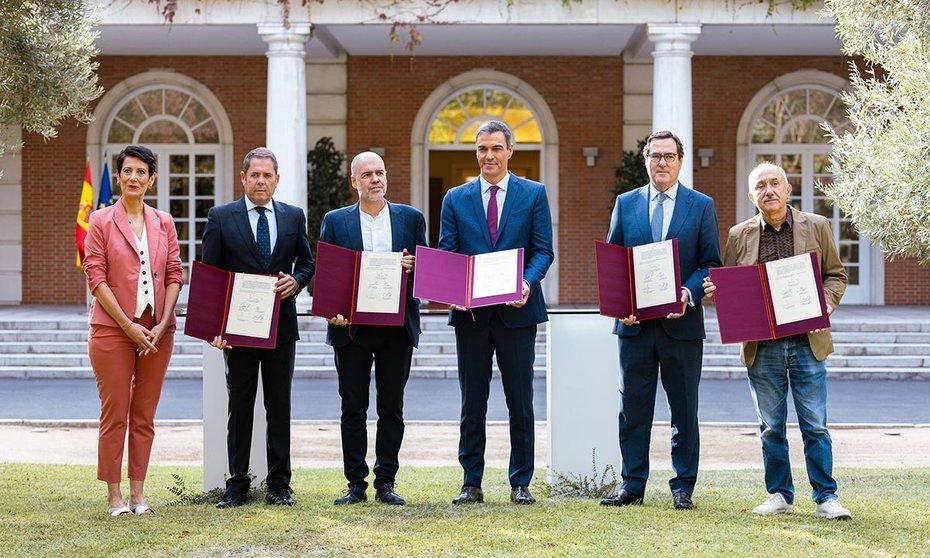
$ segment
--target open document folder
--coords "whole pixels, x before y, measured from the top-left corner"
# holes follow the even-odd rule
[[[710,270],[710,278],[717,288],[714,295],[722,343],[729,343],[775,339],[830,327],[818,258],[816,252],[812,252],[761,264],[715,268]]]
[[[523,282],[523,248],[469,256],[418,245],[416,251],[416,262],[414,276],[414,297],[441,303],[460,306],[468,309],[522,300]]]
[[[596,268],[600,314],[620,319],[635,315],[639,321],[663,318],[670,313],[682,312],[680,275],[677,238],[633,247],[626,247],[595,240]]]
[[[313,298],[311,314],[330,319],[340,314],[352,325],[377,325],[400,326],[404,325],[407,293],[407,275],[401,265],[402,253],[359,251],[345,248],[321,241],[318,245],[313,284]]]
[[[219,335],[231,346],[270,349],[275,347],[281,300],[274,290],[277,277],[226,271],[195,260],[192,266],[184,334],[210,342]]]

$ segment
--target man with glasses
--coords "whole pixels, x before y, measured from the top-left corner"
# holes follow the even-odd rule
[[[628,247],[677,238],[681,279],[681,312],[671,313],[664,318],[641,323],[634,314],[615,322],[614,333],[619,336],[620,385],[619,439],[622,458],[622,486],[615,495],[600,501],[604,506],[624,506],[642,503],[649,472],[649,448],[658,379],[662,380],[671,413],[671,458],[675,476],[669,481],[675,509],[693,509],[692,495],[697,477],[699,456],[698,389],[702,366],[704,327],[701,299],[704,294],[702,283],[710,268],[721,266],[716,214],[710,197],[683,186],[678,180],[684,152],[681,140],[670,131],[658,131],[647,137],[644,153],[650,184],[617,196],[607,242]]]

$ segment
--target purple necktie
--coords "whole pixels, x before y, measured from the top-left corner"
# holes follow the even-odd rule
[[[491,185],[489,189],[490,196],[487,208],[487,212],[486,219],[492,246],[495,245],[498,231],[498,207],[496,195],[500,188],[496,185]]]

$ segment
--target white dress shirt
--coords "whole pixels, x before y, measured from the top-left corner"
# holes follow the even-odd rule
[[[272,253],[275,247],[277,235],[277,226],[273,204],[270,200],[268,203],[262,206],[266,209],[265,213],[268,223],[269,231],[270,249]],[[257,227],[259,219],[259,212],[254,208],[259,207],[246,196],[244,196],[247,209],[247,213],[253,237],[257,241]]]
[[[385,202],[384,206],[376,216],[372,216],[363,211],[359,208],[363,246],[365,251],[384,252],[391,252],[393,247],[391,221],[388,203]]]
[[[498,213],[498,226],[500,226],[500,222],[503,210],[504,203],[509,182],[510,173],[508,171],[497,185],[500,188],[496,194]],[[487,210],[490,199],[490,186],[493,184],[489,182],[483,177],[479,177],[482,194],[482,201],[485,215],[487,215]]]
[[[144,219],[143,220],[141,237],[134,237],[136,241],[136,249],[140,262],[140,268],[137,286],[137,302],[134,317],[138,318],[142,316],[148,306],[151,306],[153,316],[154,314],[154,286],[152,279],[150,260],[150,254],[147,254],[148,248],[147,234]]]
[[[675,201],[678,193],[679,183],[677,183],[664,192],[669,199],[664,200],[663,209],[662,240],[667,236],[670,223],[675,207]],[[659,191],[650,183],[649,192],[649,207],[650,225],[652,221],[652,216],[658,204],[657,198]]]

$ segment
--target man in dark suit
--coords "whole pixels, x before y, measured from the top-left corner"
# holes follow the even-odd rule
[[[746,366],[750,386],[759,422],[768,499],[753,509],[752,514],[763,515],[792,513],[794,492],[786,433],[788,391],[792,393],[804,446],[804,453],[813,499],[816,505],[815,516],[830,519],[850,519],[852,513],[840,504],[833,472],[832,440],[827,428],[827,381],[825,359],[834,349],[829,328],[767,341],[742,343],[741,359]],[[848,278],[837,251],[830,220],[820,215],[799,211],[788,205],[792,187],[783,168],[770,163],[761,163],[748,175],[749,197],[759,211],[757,215],[730,228],[724,260],[726,266],[752,265],[813,252],[818,254],[823,291],[828,315],[838,306],[847,286]],[[705,294],[712,297],[716,287],[707,276],[704,283]]]
[[[291,388],[295,359],[295,346],[298,335],[295,296],[310,282],[314,269],[306,228],[305,215],[300,208],[272,200],[279,178],[275,155],[266,148],[256,148],[245,155],[240,176],[245,195],[237,201],[211,208],[203,236],[202,262],[228,271],[279,276],[274,289],[282,298],[275,349],[232,347],[218,336],[211,344],[223,350],[226,363],[226,379],[229,398],[227,444],[230,476],[227,480],[225,493],[217,508],[237,507],[247,503],[250,480],[248,474],[255,398],[260,367],[267,422],[267,502],[274,505],[294,505],[290,485],[290,422]]]
[[[335,500],[336,505],[366,502],[368,466],[366,462],[367,444],[367,418],[371,369],[374,362],[378,416],[374,467],[376,500],[389,505],[405,505],[405,500],[394,491],[395,478],[399,467],[398,456],[404,433],[403,410],[404,389],[409,376],[413,349],[418,343],[420,332],[418,301],[412,295],[412,285],[407,287],[404,327],[364,325],[352,326],[341,314],[329,320],[326,343],[333,346],[342,404],[341,431],[345,476],[348,482],[347,494]],[[359,202],[351,206],[332,210],[323,217],[320,241],[359,251],[402,252],[401,264],[411,280],[416,246],[426,245],[424,216],[420,211],[407,205],[388,203],[385,197],[388,185],[383,159],[374,152],[362,152],[351,162],[351,181],[359,196]]]
[[[704,328],[701,300],[703,293],[702,282],[709,268],[721,266],[717,222],[712,198],[681,185],[678,180],[684,152],[680,139],[668,130],[649,135],[644,152],[650,184],[617,196],[607,242],[629,247],[678,238],[682,312],[641,324],[634,314],[615,323],[614,333],[619,335],[620,386],[619,439],[622,458],[622,485],[617,494],[601,501],[601,505],[622,506],[642,503],[649,472],[649,449],[657,382],[660,375],[671,413],[671,455],[675,476],[669,481],[675,509],[693,509],[692,495],[697,477],[699,456],[698,391],[702,364]]]
[[[534,432],[533,381],[537,324],[547,321],[547,311],[540,284],[553,260],[551,217],[545,187],[541,184],[508,173],[508,163],[513,153],[513,138],[510,129],[501,121],[488,121],[476,132],[476,153],[480,168],[480,178],[447,191],[442,206],[439,249],[470,255],[524,248],[524,281],[521,300],[467,311],[453,306],[449,321],[456,333],[458,370],[462,399],[460,430],[459,460],[464,470],[464,481],[460,494],[453,500],[454,504],[483,502],[482,482],[486,441],[486,416],[492,370],[492,356],[496,353],[510,419],[511,451],[509,469],[512,502],[531,505],[535,501],[528,489],[534,470]]]

